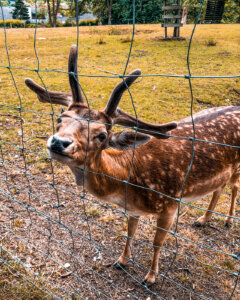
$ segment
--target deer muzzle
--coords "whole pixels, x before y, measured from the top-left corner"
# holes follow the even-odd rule
[[[67,149],[73,142],[67,139],[63,139],[54,135],[48,139],[47,146],[48,150],[49,150],[56,153],[64,155]]]

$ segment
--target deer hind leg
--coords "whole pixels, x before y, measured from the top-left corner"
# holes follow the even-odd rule
[[[206,211],[204,215],[202,217],[198,218],[196,222],[193,224],[196,226],[201,226],[206,224],[211,218],[216,205],[218,201],[220,196],[223,189],[223,187],[217,189],[213,194],[212,198],[208,207],[208,210],[210,211]]]
[[[128,237],[123,251],[121,256],[120,256],[118,260],[114,265],[115,267],[120,268],[125,267],[129,259],[130,257],[131,259],[131,252],[132,238],[133,238],[136,231],[139,219],[138,217],[133,217],[129,216],[128,221]]]
[[[236,200],[238,189],[238,184],[236,183],[232,186],[232,190],[231,203],[229,213],[229,217],[227,217],[225,222],[225,226],[230,227],[231,224],[233,219],[230,217],[235,216],[235,208]]]
[[[175,208],[170,210],[171,211],[165,211],[161,214],[157,220],[157,228],[153,244],[154,248],[154,253],[151,268],[145,277],[143,284],[147,284],[151,285],[151,284],[155,283],[156,278],[158,271],[159,258],[160,252],[160,248],[163,244],[165,240],[167,234],[170,229],[173,222],[176,210],[176,206]],[[159,229],[161,228],[165,230],[163,230]],[[163,231],[166,230],[168,231]]]

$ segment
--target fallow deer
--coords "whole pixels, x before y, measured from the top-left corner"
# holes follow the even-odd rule
[[[82,185],[84,180],[86,186],[90,193],[101,199],[117,204],[129,213],[128,228],[128,238],[122,254],[118,260],[118,264],[122,266],[126,265],[131,255],[130,250],[131,243],[138,224],[138,217],[149,214],[155,215],[157,219],[157,228],[154,240],[154,254],[151,268],[145,278],[145,283],[150,284],[154,283],[158,272],[158,264],[160,249],[173,222],[175,214],[178,208],[178,200],[181,196],[182,201],[193,201],[213,192],[213,196],[207,211],[204,216],[198,219],[198,224],[205,224],[210,218],[220,195],[226,184],[230,184],[232,188],[232,200],[229,215],[226,221],[228,225],[234,213],[234,208],[240,173],[240,149],[217,144],[222,143],[234,146],[240,146],[240,107],[223,107],[209,109],[193,115],[195,128],[194,155],[193,163],[182,192],[183,183],[192,158],[192,145],[193,127],[191,118],[187,118],[177,123],[173,122],[160,125],[146,123],[124,112],[118,108],[122,95],[141,73],[138,69],[129,74],[114,89],[104,109],[97,111],[89,108],[85,102],[77,77],[77,47],[73,45],[70,51],[68,67],[71,94],[59,92],[47,91],[30,79],[26,79],[26,85],[36,93],[41,102],[49,102],[68,106],[67,111],[63,112],[58,120],[57,133],[48,139],[47,147],[52,158],[69,166],[75,177],[77,185]],[[137,127],[138,130],[113,133],[111,129],[116,124],[131,127]]]

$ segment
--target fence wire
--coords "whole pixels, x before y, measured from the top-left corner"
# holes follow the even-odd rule
[[[188,75],[156,74],[143,74],[138,77],[170,77],[189,81],[190,103],[191,124],[193,133],[191,137],[164,135],[177,139],[185,139],[191,141],[191,159],[182,185],[180,198],[167,195],[158,190],[130,182],[134,165],[135,145],[132,154],[130,171],[125,181],[103,173],[87,170],[86,165],[88,146],[86,150],[84,166],[78,169],[84,173],[88,172],[124,183],[125,189],[125,209],[120,209],[99,200],[87,193],[84,181],[82,192],[77,192],[71,182],[64,184],[60,182],[57,174],[55,161],[46,154],[38,152],[26,146],[27,135],[24,129],[24,113],[31,114],[32,118],[39,116],[43,118],[50,117],[53,134],[55,130],[54,119],[60,115],[55,112],[51,101],[50,112],[41,112],[25,108],[14,75],[15,69],[36,73],[42,85],[48,94],[47,87],[42,76],[43,72],[59,73],[68,75],[68,72],[52,69],[41,69],[37,46],[37,18],[34,36],[34,48],[37,65],[36,69],[12,65],[8,49],[7,33],[1,0],[0,1],[4,25],[5,48],[8,61],[7,65],[0,64],[0,68],[8,70],[18,98],[18,105],[0,103],[1,108],[8,109],[7,115],[18,120],[20,138],[18,143],[0,138],[0,162],[2,167],[0,177],[0,209],[2,217],[0,221],[1,235],[0,249],[1,249],[0,263],[2,270],[6,270],[27,282],[42,293],[40,298],[69,299],[182,299],[233,299],[239,295],[237,289],[240,273],[239,267],[240,251],[231,252],[220,249],[212,242],[206,239],[206,243],[199,242],[195,237],[189,238],[179,233],[180,220],[182,215],[181,208],[187,207],[204,212],[210,211],[183,200],[184,187],[194,162],[196,142],[207,143],[218,146],[236,148],[240,147],[196,138],[193,114],[194,97],[192,80],[198,78],[210,78],[229,79],[240,78],[240,75],[222,76],[196,76],[191,75],[190,55],[193,37],[205,1],[203,0],[189,42],[187,56]],[[91,217],[99,214],[98,207],[103,218],[115,218],[111,216],[116,214],[115,223],[120,218],[124,225],[129,216],[138,219],[127,212],[128,190],[130,186],[160,195],[178,202],[178,207],[175,224],[171,230],[160,228],[171,236],[171,248],[168,244],[160,247],[164,256],[161,260],[163,266],[157,274],[157,285],[149,286],[142,281],[145,272],[151,270],[143,261],[151,258],[152,242],[147,239],[132,238],[134,245],[140,244],[139,254],[131,245],[132,258],[128,258],[131,267],[116,271],[112,267],[119,254],[119,243],[129,237],[119,229]],[[87,77],[110,78],[120,78],[126,85],[136,120],[136,126],[130,128],[135,130],[135,144],[138,130],[138,116],[133,97],[125,81],[134,43],[136,14],[135,9],[135,0],[132,0],[132,33],[130,46],[123,73],[119,74],[102,70],[108,75],[98,75],[74,73],[75,78]],[[214,287],[211,277],[216,280],[218,275],[224,276],[225,281],[231,280],[231,288],[223,295],[211,291]],[[48,165],[47,174],[36,175],[28,162],[32,154]],[[227,264],[218,265],[208,262],[205,254],[218,255],[222,261],[227,257]],[[186,243],[186,247],[199,247],[202,257],[195,256],[188,250],[182,251],[179,242]],[[197,276],[203,276],[209,289],[197,288],[193,282]],[[151,231],[159,228],[150,221],[140,219],[141,226],[149,227]],[[90,122],[100,123],[90,118],[82,119],[88,122],[88,145],[89,147]],[[79,49],[79,22],[77,14],[76,19],[77,29],[76,44]],[[9,160],[9,148],[18,153],[13,161]],[[91,110],[91,104],[82,86],[80,86],[88,106]],[[216,216],[229,217],[222,213],[212,211]],[[65,197],[72,200],[70,206],[66,204]],[[174,275],[180,268],[182,278]],[[129,128],[128,126],[112,125],[118,128]],[[35,10],[37,16],[38,4],[35,0]],[[206,270],[200,275],[199,266]],[[233,216],[234,220],[238,221],[240,217]],[[78,0],[75,5],[78,12]],[[17,183],[13,180],[17,175]],[[152,133],[147,129],[145,133]],[[186,280],[189,274],[190,280]]]

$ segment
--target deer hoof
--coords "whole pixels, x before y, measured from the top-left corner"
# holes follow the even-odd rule
[[[142,285],[147,286],[147,281],[144,279],[141,283]]]
[[[141,283],[141,285],[148,287],[151,287],[149,286],[153,285],[153,283],[149,283],[144,279]]]
[[[232,225],[233,219],[231,217],[227,217],[229,218],[226,218],[225,223],[225,227],[230,228]]]
[[[232,224],[231,222],[227,222],[226,220],[225,225],[226,228],[231,228]]]
[[[122,264],[117,261],[117,263],[116,261],[113,265],[113,267],[119,270],[125,269],[125,265]]]
[[[201,217],[199,218],[195,221],[193,225],[196,227],[200,227],[205,225],[207,222],[207,220],[205,218]]]
[[[195,221],[193,224],[194,227],[200,227],[204,225],[200,223],[201,222]]]
[[[154,271],[154,273],[150,271],[146,276],[144,280],[142,281],[142,285],[149,286],[153,285],[155,282],[156,278],[156,274]]]

